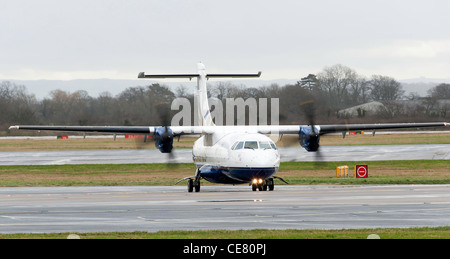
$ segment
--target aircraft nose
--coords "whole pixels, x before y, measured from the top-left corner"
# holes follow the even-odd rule
[[[257,167],[279,167],[280,161],[280,157],[278,151],[274,150],[249,150],[248,163]]]

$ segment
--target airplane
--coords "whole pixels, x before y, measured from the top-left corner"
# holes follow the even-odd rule
[[[195,95],[198,101],[196,106],[200,125],[192,126],[171,126],[167,125],[155,126],[53,126],[23,125],[11,126],[10,129],[27,130],[36,130],[113,133],[118,134],[139,134],[152,135],[157,149],[162,153],[172,153],[174,138],[186,135],[202,135],[194,143],[192,150],[193,160],[196,167],[195,175],[184,178],[179,181],[187,180],[187,186],[188,192],[200,192],[201,179],[214,183],[223,184],[250,184],[253,191],[274,191],[274,179],[284,180],[276,175],[280,165],[280,155],[277,146],[268,135],[274,133],[282,135],[293,134],[298,136],[300,146],[311,152],[317,152],[319,148],[320,136],[330,133],[365,130],[433,127],[449,126],[450,124],[445,122],[421,123],[356,124],[315,125],[311,122],[307,125],[273,125],[221,126],[214,124],[208,102],[206,80],[213,78],[253,78],[261,76],[261,72],[254,74],[207,74],[205,67],[202,63],[197,63],[198,73],[194,74],[170,74],[148,75],[143,72],[138,74],[138,78],[186,78],[190,79],[197,78],[197,84]]]

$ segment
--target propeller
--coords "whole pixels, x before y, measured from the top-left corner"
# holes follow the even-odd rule
[[[322,155],[319,143],[320,141],[320,132],[315,128],[316,122],[316,112],[315,101],[313,96],[309,96],[309,100],[299,103],[299,105],[303,112],[308,122],[311,129],[304,137],[308,143],[308,148],[307,150],[315,153],[315,163],[316,167],[321,167],[325,164],[322,163],[323,159],[323,155]]]
[[[149,141],[147,136],[145,136],[141,139],[135,139],[136,148],[150,148],[151,143],[152,144],[163,153],[167,154],[166,161],[167,167],[176,167],[175,156],[173,149],[173,145],[174,135],[170,128],[171,114],[170,105],[166,102],[162,102],[154,105],[156,112],[159,118],[159,122],[162,126],[157,128],[155,133],[152,137],[153,141]]]
[[[175,161],[175,153],[173,149],[174,134],[169,127],[172,119],[170,105],[166,102],[162,102],[155,105],[156,111],[159,116],[160,124],[164,130],[159,134],[154,136],[155,145],[159,145],[158,149],[163,153],[167,153],[166,164],[168,168],[173,168],[177,166],[177,164]],[[161,132],[161,128],[158,128],[159,132]]]

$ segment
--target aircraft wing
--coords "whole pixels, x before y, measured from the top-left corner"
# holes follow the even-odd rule
[[[29,125],[17,125],[15,126],[10,126],[9,130],[15,129],[18,130],[27,130],[50,131],[74,132],[97,133],[125,134],[147,134],[151,135],[155,134],[157,130],[165,126],[51,126]],[[207,134],[211,134],[219,130],[224,128],[220,126],[169,126],[174,135],[188,135]]]
[[[320,125],[320,134],[325,134],[330,133],[350,131],[365,130],[370,130],[393,129],[400,129],[415,128],[438,127],[445,126],[449,126],[450,124],[445,122],[434,122],[430,123],[397,123],[375,124],[353,124],[331,125]]]
[[[49,126],[27,125],[21,125],[19,126],[12,126],[8,129],[29,130],[35,130],[56,131],[79,132],[96,132],[101,133],[136,134],[154,134],[154,128],[147,127],[143,126],[142,127],[136,126]]]
[[[324,125],[315,125],[316,130],[322,135],[330,133],[344,132],[348,131],[367,130],[397,129],[419,128],[434,127],[450,126],[450,124],[445,122],[434,122],[430,123],[396,123],[374,124],[346,124]],[[279,125],[263,126],[235,126],[237,131],[247,132],[251,132],[253,127],[257,133],[268,134],[274,133],[285,134],[299,134],[302,129],[310,127],[310,125]],[[223,127],[229,127],[228,125]]]
[[[309,125],[260,125],[256,126],[169,126],[174,135],[212,134],[218,131],[233,132],[254,133],[271,134],[275,133],[284,134],[299,134],[302,127],[309,127]],[[154,134],[158,128],[164,127],[162,126],[49,126],[27,125],[20,125],[18,126],[12,126],[8,129],[31,130],[62,131],[73,132],[115,133],[118,134]],[[346,124],[324,125],[316,125],[315,127],[319,130],[321,135],[329,133],[362,130],[398,129],[450,126],[450,124],[445,122],[434,122],[432,123],[398,123],[376,124]]]

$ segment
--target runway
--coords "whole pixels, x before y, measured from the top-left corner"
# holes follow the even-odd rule
[[[164,230],[253,229],[257,228],[274,229],[341,229],[364,228],[393,228],[446,226],[450,225],[450,185],[354,185],[350,186],[318,185],[277,186],[274,192],[252,192],[248,186],[227,186],[215,185],[202,187],[201,193],[187,193],[184,186],[126,187],[28,187],[0,188],[0,233],[83,232],[144,231],[154,232]]]
[[[168,155],[160,153],[158,150],[147,149],[145,150],[93,150],[71,151],[40,151],[18,152],[0,152],[0,165],[44,165],[67,164],[117,164],[140,163],[159,163],[163,162],[192,163],[192,149],[178,149],[174,150],[174,156],[170,160]],[[300,147],[279,148],[279,151],[282,162],[291,161],[358,161],[395,160],[417,160],[450,159],[450,144],[427,144],[425,145],[369,145],[347,146],[322,146],[320,152],[320,157],[314,152],[308,152]]]

